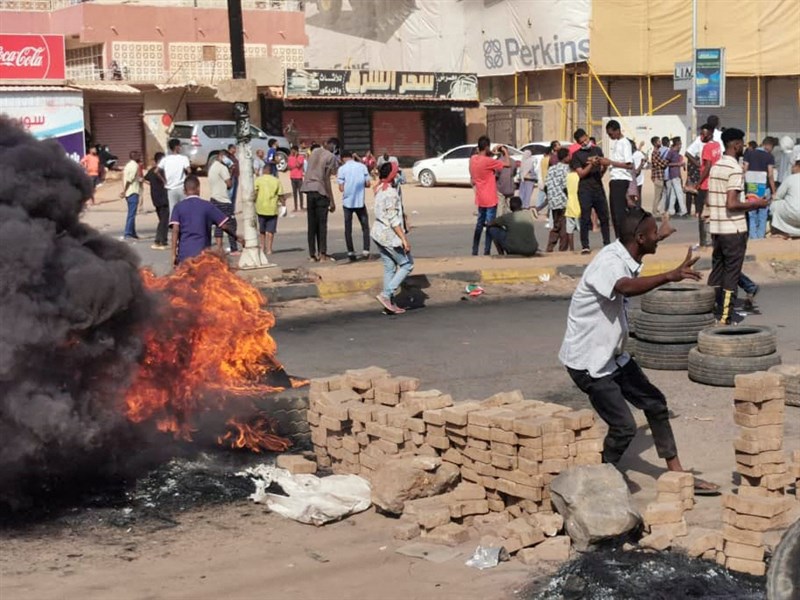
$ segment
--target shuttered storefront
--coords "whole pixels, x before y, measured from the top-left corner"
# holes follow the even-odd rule
[[[109,146],[111,152],[119,157],[118,164],[123,167],[127,162],[130,152],[135,150],[144,153],[143,103],[114,103],[100,102],[90,104],[91,133],[95,143]]]
[[[780,138],[787,135],[793,139],[800,139],[800,77],[782,77],[768,79],[764,84],[767,100],[766,119],[764,125],[767,134]]]
[[[426,154],[426,135],[422,111],[374,111],[372,117],[373,143],[373,150],[376,155],[386,152],[401,159],[409,160],[423,158]]]
[[[233,107],[233,103],[213,102],[198,102],[194,103],[187,103],[187,112],[188,120],[192,121],[205,120],[217,120],[230,121],[234,119]]]
[[[323,145],[330,137],[339,137],[339,110],[324,111],[306,110],[283,110],[283,120],[284,124],[294,121],[297,139],[309,145],[314,141]]]
[[[353,110],[342,110],[341,116],[342,128],[342,147],[362,155],[371,148],[371,133],[370,112],[365,109],[357,109]]]

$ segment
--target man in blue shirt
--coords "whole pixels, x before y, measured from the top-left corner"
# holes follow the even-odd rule
[[[268,148],[265,161],[268,174],[277,177],[278,175],[278,170],[276,158],[278,146],[277,140],[271,137],[268,141]]]
[[[368,214],[365,204],[365,191],[370,182],[370,176],[366,167],[363,163],[353,159],[353,153],[345,149],[341,154],[343,164],[338,168],[337,179],[339,189],[343,194],[342,202],[345,228],[345,238],[349,259],[352,261],[356,260],[352,234],[352,218],[354,214],[358,217],[362,230],[363,238],[363,246],[362,257],[368,258],[370,246],[370,231]]]
[[[207,248],[211,246],[211,233],[212,225],[216,225],[235,238],[244,246],[244,239],[236,234],[236,230],[231,225],[229,218],[210,202],[199,197],[200,185],[199,179],[194,175],[188,175],[184,182],[184,190],[186,195],[183,201],[177,204],[173,210],[170,219],[170,226],[172,230],[172,253],[173,265],[177,266],[185,260],[199,255]]]

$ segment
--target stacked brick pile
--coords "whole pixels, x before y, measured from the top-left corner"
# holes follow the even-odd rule
[[[454,544],[463,536],[462,526],[486,523],[507,542],[506,549],[520,549],[534,545],[559,531],[538,522],[553,517],[548,484],[558,473],[574,465],[600,464],[604,430],[596,423],[592,410],[573,410],[556,404],[524,399],[520,392],[500,393],[482,401],[471,401],[454,405],[451,397],[436,390],[419,391],[419,380],[408,377],[392,377],[383,369],[371,367],[311,381],[308,417],[318,464],[337,473],[354,473],[369,479],[387,457],[403,453],[436,456],[459,467],[463,484],[447,495],[405,502],[404,522],[397,535],[408,537],[420,534]],[[566,541],[559,539],[544,546],[548,552],[561,553]]]
[[[789,472],[782,449],[785,393],[780,376],[774,373],[760,372],[735,377],[734,420],[740,426],[739,436],[734,443],[738,473],[741,479],[737,494],[723,495],[723,550],[717,556],[717,561],[730,569],[757,575],[765,574],[765,532],[786,527],[793,502],[786,496],[786,489],[794,480]]]
[[[800,499],[800,450],[794,450],[791,456],[791,461],[788,466],[789,474],[795,481],[795,494],[798,499]]]
[[[688,531],[687,523],[684,517],[685,512],[692,509],[694,505],[694,480],[692,474],[687,472],[676,472],[668,471],[660,476],[657,481],[657,499],[647,506],[643,516],[645,530],[651,532],[640,541],[640,545],[659,550],[663,550],[670,546],[675,538],[687,535]]]

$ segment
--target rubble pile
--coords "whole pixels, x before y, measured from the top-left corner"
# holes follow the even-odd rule
[[[428,540],[454,545],[469,539],[469,526],[485,537],[482,546],[501,545],[511,553],[536,545],[536,552],[525,552],[525,560],[546,559],[559,560],[569,553],[569,536],[559,536],[564,521],[552,509],[549,484],[560,472],[577,465],[600,465],[604,427],[595,422],[593,410],[575,410],[553,403],[525,399],[520,391],[500,393],[481,401],[466,401],[455,406],[451,397],[437,390],[419,390],[420,380],[409,377],[394,377],[379,367],[347,371],[343,375],[311,380],[308,417],[312,432],[311,437],[319,466],[340,473],[358,474],[373,482],[374,495],[382,495],[375,480],[378,469],[389,468],[405,455],[436,458],[427,468],[430,482],[437,478],[437,472],[456,470],[461,482],[453,489],[426,493],[418,472],[413,478],[414,484],[405,487],[401,521],[394,534],[403,540],[421,536]],[[409,496],[408,487],[420,491],[416,496]]]
[[[766,569],[764,561],[765,549],[765,532],[787,527],[793,500],[786,495],[786,490],[795,480],[789,471],[782,448],[785,401],[785,388],[780,376],[774,373],[760,372],[735,376],[734,421],[740,426],[739,436],[734,442],[736,469],[740,477],[739,493],[723,495],[723,550],[717,553],[717,561],[729,569],[756,575],[764,575]]]

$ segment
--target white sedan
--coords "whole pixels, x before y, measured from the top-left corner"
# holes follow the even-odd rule
[[[436,157],[424,159],[414,163],[412,170],[413,177],[424,187],[432,187],[438,184],[470,184],[469,159],[476,150],[476,144],[469,144],[456,147]],[[516,148],[506,145],[511,156],[515,161],[518,167],[523,154]],[[492,149],[496,150],[501,144],[492,144]]]

